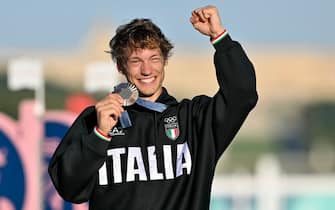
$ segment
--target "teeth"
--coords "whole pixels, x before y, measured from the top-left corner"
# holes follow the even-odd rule
[[[152,78],[142,79],[140,80],[141,82],[146,83],[150,83],[154,81],[154,77],[150,77]]]

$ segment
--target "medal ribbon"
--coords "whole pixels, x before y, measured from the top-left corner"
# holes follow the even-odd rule
[[[149,101],[139,98],[138,98],[135,103],[138,104],[138,105],[153,111],[160,112],[160,113],[164,111],[168,106],[162,103],[157,102],[153,102]],[[121,114],[120,121],[122,128],[127,128],[132,126],[132,124],[129,115],[127,111],[125,111]]]

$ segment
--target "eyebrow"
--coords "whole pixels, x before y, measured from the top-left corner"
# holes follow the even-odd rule
[[[135,55],[134,56],[130,56],[129,55],[128,60],[134,59],[137,59],[142,60],[139,56]],[[160,53],[158,53],[156,54],[152,55],[148,58],[159,57],[163,57]]]

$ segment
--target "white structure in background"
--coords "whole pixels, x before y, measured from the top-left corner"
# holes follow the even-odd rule
[[[257,178],[256,176],[256,181],[258,188],[257,187],[256,197],[258,201],[258,210],[280,210],[280,201],[281,197],[280,195],[281,191],[280,175],[281,177],[280,165],[279,161],[273,156],[269,155],[264,155],[258,162],[256,168]]]
[[[255,209],[260,210],[284,210],[283,201],[289,197],[296,197],[310,195],[319,195],[335,197],[335,174],[321,175],[308,175],[304,174],[286,175],[282,173],[278,160],[273,155],[265,155],[257,162],[256,173],[254,176],[250,175],[237,174],[227,175],[219,175],[215,176],[212,189],[212,197],[219,198],[231,198],[232,201],[230,210],[251,210],[251,198],[255,198]]]
[[[98,91],[113,91],[114,87],[115,86],[119,83],[125,81],[125,79],[118,71],[114,63],[110,62],[96,62],[88,65],[87,65],[85,73],[84,84],[84,89],[88,92],[90,93]]]
[[[37,59],[29,58],[15,58],[8,62],[7,72],[8,88],[13,91],[24,90],[33,90],[35,95],[35,111],[36,117],[41,123],[43,125],[44,116],[45,112],[45,88],[43,74],[43,65],[41,61]],[[38,160],[38,170],[37,174],[39,174],[38,181],[40,185],[37,191],[38,191],[37,199],[39,202],[39,209],[43,209],[44,203],[43,188],[44,190],[43,181],[44,183],[42,170],[43,164],[43,140],[44,134],[42,128],[39,134],[40,138],[36,140],[39,148],[38,154],[33,155],[37,155],[36,160]]]
[[[8,85],[9,89],[14,91],[19,90],[26,89],[35,91],[36,109],[36,115],[39,117],[43,117],[45,110],[45,91],[43,75],[43,66],[41,61],[37,59],[25,58],[16,58],[18,59],[13,59],[9,61],[8,66],[8,73],[7,71],[8,79]]]

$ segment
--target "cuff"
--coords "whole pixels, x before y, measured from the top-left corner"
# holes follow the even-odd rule
[[[214,45],[219,42],[226,36],[227,36],[228,32],[225,28],[225,30],[217,36],[215,37],[210,39],[211,43]]]
[[[219,41],[212,45],[215,49],[220,51],[229,49],[234,45],[234,41],[231,38],[229,34],[227,34],[223,37],[219,40]]]
[[[106,135],[98,128],[96,127],[98,126],[95,126],[93,132],[94,130],[95,135],[101,139],[101,140],[108,141],[108,143],[111,139],[111,137]]]
[[[89,134],[83,136],[83,141],[85,145],[93,151],[102,156],[105,156],[106,154],[106,150],[108,149],[110,142],[111,141],[102,140],[99,136],[95,134],[95,131],[94,131]]]

